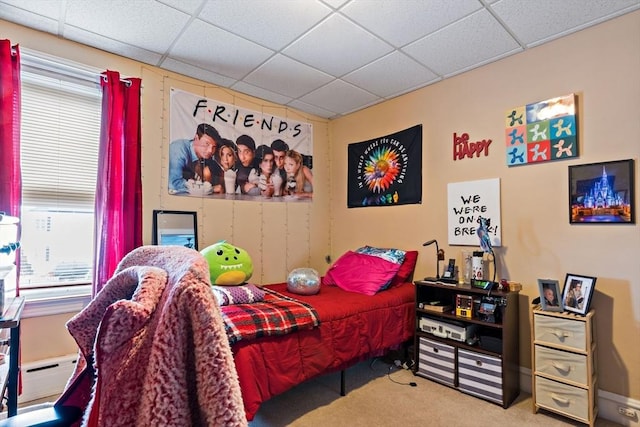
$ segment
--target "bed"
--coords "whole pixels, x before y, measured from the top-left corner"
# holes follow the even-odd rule
[[[341,371],[365,359],[382,355],[387,351],[413,339],[415,328],[415,287],[410,281],[415,263],[415,256],[409,274],[402,276],[402,281],[388,288],[371,295],[347,291],[338,286],[322,284],[318,294],[306,296],[288,292],[286,283],[267,285],[263,287],[312,307],[319,319],[319,326],[302,330],[295,330],[284,335],[264,336],[248,340],[240,340],[232,344],[232,350],[239,379],[246,416],[249,421],[253,419],[263,402],[290,389],[307,380],[326,373]],[[344,375],[341,389],[344,393]]]

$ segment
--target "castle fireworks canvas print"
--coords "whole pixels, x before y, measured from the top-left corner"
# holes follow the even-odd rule
[[[569,205],[570,223],[635,223],[634,191],[634,160],[624,160],[569,166]]]

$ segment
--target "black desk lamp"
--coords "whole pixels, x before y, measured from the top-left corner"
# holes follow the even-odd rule
[[[437,256],[437,264],[436,262],[437,268],[437,272],[436,279],[440,279],[439,270],[439,262],[444,259],[444,250],[439,249],[438,243],[436,239],[433,239],[423,243],[423,246],[428,246],[434,243],[436,244]],[[425,280],[429,280],[429,278],[425,278]]]

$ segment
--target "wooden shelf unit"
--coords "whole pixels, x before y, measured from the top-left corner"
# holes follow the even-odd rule
[[[506,292],[495,290],[490,291],[465,285],[447,285],[429,281],[416,281],[416,322],[417,328],[414,347],[415,355],[414,374],[436,381],[465,393],[499,404],[505,409],[516,399],[520,392],[519,353],[519,323],[518,291]],[[422,325],[443,322],[454,322],[456,330],[463,330],[465,334],[473,330],[473,335],[479,337],[481,341],[474,343],[468,343],[464,340],[445,336],[437,330],[428,333]],[[498,317],[496,322],[487,321],[478,315],[478,310],[482,297],[492,297],[501,303],[496,309]],[[471,317],[456,316],[456,295],[472,296],[474,302]],[[440,313],[424,309],[420,306],[436,301],[446,305],[451,305],[451,309]]]

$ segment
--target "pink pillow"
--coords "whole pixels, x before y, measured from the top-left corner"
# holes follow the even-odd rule
[[[406,251],[405,258],[396,275],[393,279],[390,286],[395,286],[407,282],[411,277],[414,271],[415,267],[417,261],[418,251]]]
[[[346,291],[361,293],[367,295],[374,295],[394,277],[400,268],[400,264],[393,263],[376,256],[357,253],[352,251],[348,251],[339,258],[329,269],[323,279],[323,284],[334,284]]]

